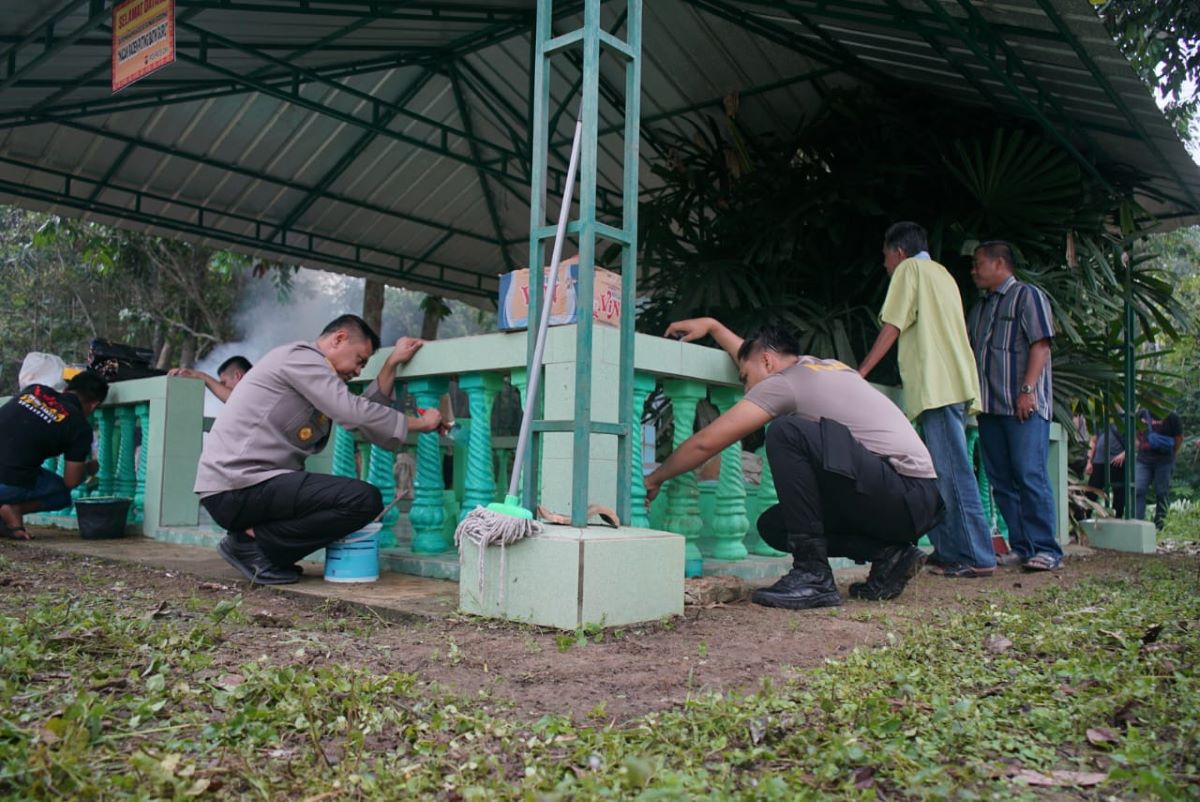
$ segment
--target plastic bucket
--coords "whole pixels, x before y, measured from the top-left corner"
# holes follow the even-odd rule
[[[119,538],[124,536],[131,499],[118,497],[91,497],[75,500],[76,513],[80,535],[83,539],[106,539]]]
[[[379,577],[379,542],[378,537],[382,523],[373,523],[325,547],[325,558],[324,577],[327,582],[360,583],[377,581]]]

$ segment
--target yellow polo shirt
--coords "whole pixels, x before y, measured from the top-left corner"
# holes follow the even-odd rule
[[[900,263],[893,273],[880,316],[881,323],[889,323],[901,330],[898,340],[898,360],[908,418],[914,419],[923,411],[957,403],[968,403],[968,414],[977,413],[980,394],[978,375],[965,323],[962,300],[956,283],[944,266],[931,260],[910,258]]]

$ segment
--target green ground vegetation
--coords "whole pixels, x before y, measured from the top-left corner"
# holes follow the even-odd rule
[[[460,698],[412,674],[373,674],[354,666],[313,668],[287,655],[231,668],[218,665],[225,630],[243,617],[239,601],[200,600],[186,617],[131,612],[101,588],[33,594],[0,617],[0,798],[13,800],[286,799],[762,799],[1199,798],[1200,790],[1200,687],[1194,667],[1200,663],[1200,579],[1194,559],[1129,557],[1119,572],[1019,598],[996,593],[956,610],[931,609],[919,624],[898,626],[883,642],[747,696],[703,696],[672,710],[611,724],[561,717],[523,718],[495,700]],[[17,566],[0,565],[0,581]]]

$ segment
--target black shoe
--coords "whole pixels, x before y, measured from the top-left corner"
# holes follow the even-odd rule
[[[239,543],[227,534],[218,545],[218,551],[223,558],[253,583],[268,585],[292,584],[298,581],[301,575],[292,568],[274,566],[262,552],[256,543]]]
[[[894,599],[900,595],[910,579],[918,573],[926,557],[922,550],[912,545],[898,545],[885,548],[871,564],[871,569],[865,582],[850,584],[849,595],[853,598],[878,601]]]
[[[842,600],[834,581],[832,570],[828,563],[806,562],[797,565],[787,574],[780,578],[774,585],[754,591],[751,596],[751,602],[764,606],[791,609],[808,609],[841,605]]]

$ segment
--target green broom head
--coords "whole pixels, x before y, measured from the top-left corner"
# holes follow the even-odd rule
[[[532,512],[520,505],[518,497],[513,495],[506,495],[504,502],[495,502],[488,505],[487,509],[492,512],[511,517],[526,520],[532,520],[533,516]]]

